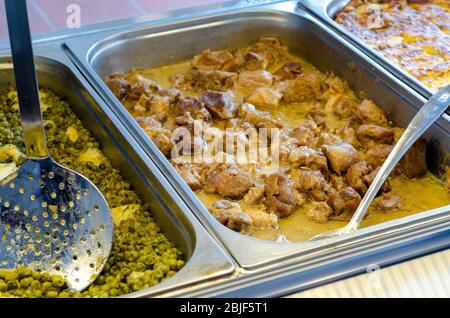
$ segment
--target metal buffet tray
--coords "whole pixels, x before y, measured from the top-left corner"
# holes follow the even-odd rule
[[[126,71],[133,67],[148,67],[166,64],[189,58],[207,48],[218,49],[245,45],[263,35],[280,36],[293,52],[302,55],[322,71],[331,70],[348,81],[353,89],[366,92],[367,97],[373,99],[387,110],[398,124],[406,125],[425,99],[406,86],[320,22],[299,9],[296,2],[290,1],[248,8],[237,6],[202,17],[203,12],[193,12],[190,17],[153,20],[138,24],[126,23],[109,31],[91,32],[39,42],[34,52],[44,58],[37,59],[40,83],[69,98],[74,106],[74,110],[102,143],[105,153],[135,186],[148,203],[157,204],[155,219],[171,239],[184,249],[188,259],[186,266],[175,276],[159,285],[127,296],[232,296],[236,297],[267,296],[280,296],[366,271],[375,264],[382,267],[450,246],[450,206],[444,207],[362,229],[344,237],[324,242],[283,244],[255,239],[235,233],[218,223],[209,213],[103,82],[102,77],[118,71]],[[432,158],[429,168],[437,174],[450,145],[448,117],[442,119],[427,132]],[[6,57],[0,60],[0,84],[11,82],[12,66]],[[201,221],[215,241],[201,228],[194,215]],[[234,259],[230,261],[220,247],[225,247]]]
[[[374,100],[387,111],[396,123],[405,126],[426,100],[317,20],[299,9],[296,2],[289,1],[279,3],[241,9],[199,18],[187,19],[137,28],[130,26],[121,32],[105,32],[66,41],[62,47],[134,138],[144,153],[154,162],[194,213],[228,250],[240,266],[241,276],[252,277],[260,273],[267,280],[267,273],[275,274],[277,270],[287,271],[287,266],[302,266],[313,260],[331,257],[337,261],[342,253],[349,255],[363,246],[367,253],[374,243],[385,248],[391,244],[397,243],[406,237],[415,237],[419,232],[426,233],[436,226],[442,230],[450,228],[450,206],[445,207],[362,229],[348,236],[321,243],[291,243],[283,244],[259,240],[236,233],[221,225],[214,219],[165,158],[140,128],[103,82],[103,78],[116,72],[125,72],[133,68],[143,68],[167,64],[187,59],[208,48],[217,49],[236,47],[246,45],[264,35],[279,36],[293,53],[301,55],[322,71],[331,71],[347,80],[354,90],[364,92],[367,97]],[[450,149],[448,117],[442,117],[427,133],[427,138],[432,142],[429,150],[431,155],[430,170],[437,174]]]
[[[122,125],[112,116],[107,108],[94,101],[94,94],[85,81],[75,70],[68,67],[70,63],[65,55],[59,50],[59,60],[40,57],[35,58],[40,86],[50,89],[70,102],[72,109],[101,144],[103,152],[130,182],[145,204],[152,212],[153,218],[170,240],[184,252],[186,264],[176,275],[156,286],[129,295],[129,296],[150,295],[156,295],[182,288],[190,288],[195,284],[211,281],[220,277],[233,273],[234,269],[233,263],[223,250],[219,247],[192,214],[186,206],[177,196],[150,160],[137,151],[138,146],[128,134]],[[11,59],[7,56],[0,56],[0,91],[15,85]],[[208,258],[208,263],[203,262]]]
[[[389,71],[408,85],[427,98],[429,98],[433,93],[429,87],[394,63],[393,61],[387,58],[381,53],[376,50],[369,45],[360,40],[354,35],[346,29],[334,21],[334,17],[338,13],[348,4],[350,0],[302,0],[298,2],[300,7],[317,17],[344,38],[349,41]]]

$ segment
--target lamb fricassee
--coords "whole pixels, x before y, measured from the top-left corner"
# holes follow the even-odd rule
[[[218,51],[206,50],[189,61],[149,69],[133,70],[125,74],[115,74],[106,79],[106,83],[147,134],[218,221],[232,230],[258,238],[273,240],[303,241],[314,235],[330,229],[341,227],[350,219],[382,164],[404,131],[388,120],[384,111],[371,100],[358,97],[343,80],[331,73],[322,74],[303,59],[290,54],[277,38],[265,37],[246,48]],[[426,141],[422,139],[416,143],[401,161],[372,204],[361,226],[368,226],[449,204],[450,197],[444,181],[439,180],[426,169]],[[262,153],[267,155],[254,158]]]

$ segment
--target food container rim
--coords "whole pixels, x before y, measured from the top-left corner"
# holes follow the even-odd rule
[[[362,57],[371,67],[375,68],[391,80],[397,82],[411,97],[417,101],[416,110],[426,99],[408,87],[382,68],[352,45],[336,36],[332,31],[311,15],[299,9],[296,1],[286,1],[286,2],[230,11],[224,13],[198,18],[182,20],[138,29],[131,27],[118,33],[113,32],[91,37],[81,44],[77,41],[65,41],[64,50],[92,85],[111,108],[138,140],[144,152],[157,163],[158,167],[169,180],[178,193],[215,238],[227,247],[229,251],[241,267],[249,271],[256,271],[262,268],[266,268],[289,259],[294,262],[298,261],[298,257],[312,251],[325,250],[326,248],[335,249],[344,241],[356,241],[361,238],[379,239],[384,236],[379,234],[385,229],[392,227],[399,229],[411,222],[420,223],[428,217],[443,222],[447,222],[449,206],[443,208],[421,213],[401,219],[387,222],[360,230],[345,237],[323,242],[306,243],[302,242],[284,244],[256,239],[234,232],[222,226],[209,215],[205,217],[205,209],[193,192],[188,188],[162,155],[141,130],[127,112],[122,110],[120,102],[115,98],[91,65],[92,59],[96,52],[93,48],[97,49],[103,45],[107,45],[113,39],[118,39],[122,36],[132,39],[135,34],[142,34],[147,31],[155,32],[148,36],[156,36],[170,32],[181,32],[187,28],[204,26],[216,22],[234,20],[240,17],[250,18],[257,15],[275,18],[274,14],[278,14],[278,18],[284,15],[294,15],[308,20],[316,24],[338,40],[345,44],[356,54]],[[243,260],[243,254],[237,255],[236,250],[229,246],[231,241],[236,246],[242,246],[244,241],[265,249],[272,258],[271,260]]]

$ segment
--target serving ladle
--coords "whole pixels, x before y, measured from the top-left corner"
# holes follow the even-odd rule
[[[358,227],[372,201],[398,162],[420,136],[446,111],[450,104],[450,85],[443,88],[433,95],[423,106],[420,111],[416,114],[395,146],[383,164],[348,224],[342,228],[334,230],[327,231],[311,238],[307,241],[314,241],[332,238],[347,234],[358,229]]]
[[[55,162],[48,153],[33,57],[33,53],[26,7],[26,0],[5,0],[6,9],[19,105],[27,158],[15,173],[0,181],[0,268],[12,269],[21,265],[39,271],[61,276],[65,279],[70,290],[81,291],[91,284],[102,270],[111,250],[113,235],[113,223],[111,213],[107,203],[100,191],[84,176]]]

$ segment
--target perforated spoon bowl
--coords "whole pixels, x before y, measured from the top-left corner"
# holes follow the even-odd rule
[[[347,225],[340,229],[327,231],[311,238],[309,241],[315,241],[332,238],[350,233],[358,229],[358,227],[372,201],[396,165],[403,156],[415,142],[448,108],[450,104],[450,85],[443,88],[436,93],[423,105],[421,109],[414,117],[382,166],[351,219]]]
[[[18,98],[27,158],[17,171],[0,182],[0,268],[11,269],[21,265],[60,276],[66,279],[69,289],[76,291],[81,291],[91,284],[102,270],[111,250],[113,235],[113,223],[109,206],[101,193],[89,180],[78,173],[55,162],[48,154],[39,97],[39,93],[34,65],[33,54],[26,7],[26,0],[5,0]]]

